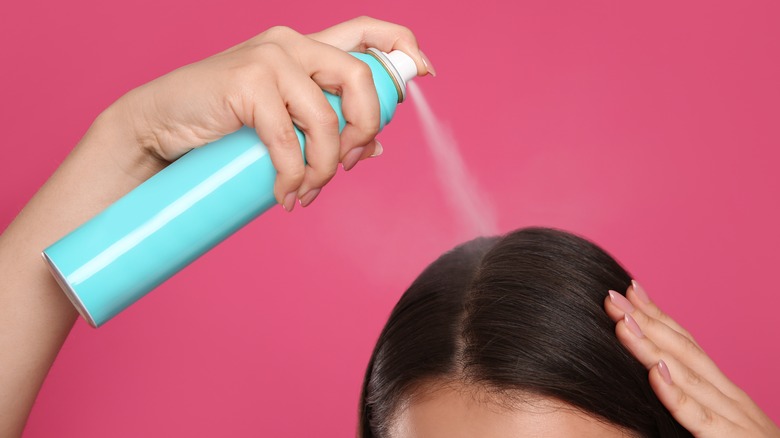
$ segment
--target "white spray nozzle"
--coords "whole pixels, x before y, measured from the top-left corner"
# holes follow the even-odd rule
[[[399,103],[404,100],[406,93],[406,87],[407,83],[417,76],[417,68],[413,59],[405,53],[399,50],[394,50],[389,53],[382,52],[372,47],[367,50],[384,65],[395,81],[399,92]]]
[[[399,50],[394,50],[387,54],[387,56],[394,67],[395,67],[404,83],[405,84],[417,76],[417,67],[413,59],[405,53]]]

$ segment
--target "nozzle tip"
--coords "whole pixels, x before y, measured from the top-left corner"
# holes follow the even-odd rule
[[[408,82],[417,76],[417,67],[413,59],[405,53],[399,50],[394,50],[386,55],[398,72],[405,85]]]

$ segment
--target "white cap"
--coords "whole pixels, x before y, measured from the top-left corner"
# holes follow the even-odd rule
[[[377,59],[384,65],[386,70],[391,74],[399,92],[399,103],[405,99],[406,90],[406,86],[408,82],[417,76],[417,68],[413,59],[405,53],[399,50],[395,50],[388,53],[382,52],[374,48],[368,48],[368,53],[373,55]]]
[[[387,54],[387,57],[398,72],[405,85],[409,81],[417,76],[417,67],[413,59],[405,53],[399,50],[394,50]]]

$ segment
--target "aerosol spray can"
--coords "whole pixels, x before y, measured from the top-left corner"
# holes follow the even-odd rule
[[[273,191],[276,174],[266,147],[251,128],[244,127],[217,141],[190,151],[100,213],[43,251],[43,257],[55,278],[84,319],[94,327],[100,326],[255,218],[276,204]],[[358,59],[368,64],[371,69],[381,108],[380,130],[391,121],[398,103],[404,100],[407,82],[416,76],[417,71],[413,60],[401,51],[386,53],[370,48],[366,53],[351,53]],[[342,114],[341,97],[323,92],[338,116],[340,131],[346,123]],[[304,147],[304,135],[296,128],[302,151]]]

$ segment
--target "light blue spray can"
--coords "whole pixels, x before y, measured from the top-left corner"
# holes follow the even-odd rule
[[[245,127],[208,145],[190,151],[84,224],[44,250],[42,255],[54,277],[82,316],[93,327],[100,326],[255,218],[276,204],[273,191],[276,174],[266,147],[251,128]],[[381,108],[380,130],[391,121],[397,105],[405,99],[407,82],[416,76],[417,71],[413,60],[401,51],[386,53],[370,48],[366,53],[351,53],[371,68]],[[326,97],[338,116],[340,131],[346,123],[341,110],[341,98],[325,92]],[[303,151],[304,135],[295,128]]]

